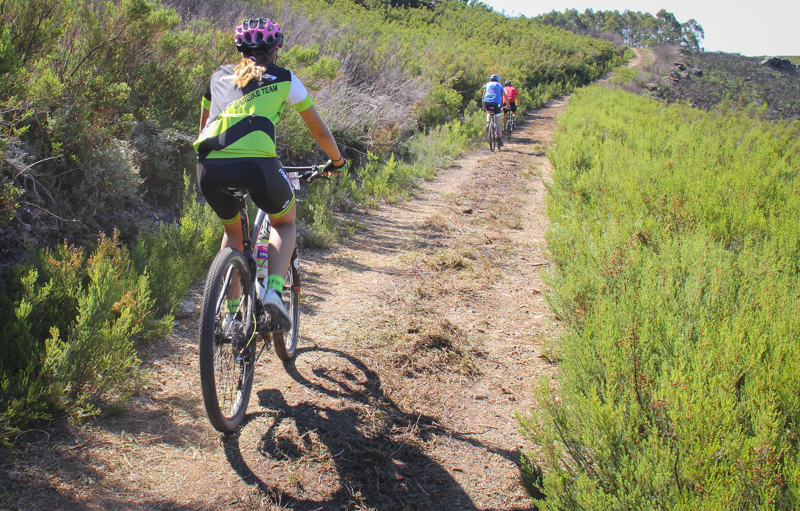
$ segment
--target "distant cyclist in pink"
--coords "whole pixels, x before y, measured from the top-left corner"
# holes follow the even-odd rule
[[[267,293],[263,304],[287,330],[292,326],[280,296],[295,244],[296,230],[296,207],[294,189],[276,154],[275,126],[286,106],[292,106],[309,128],[313,137],[330,158],[322,171],[325,176],[340,171],[346,163],[332,135],[314,107],[312,99],[299,79],[289,70],[275,65],[284,40],[284,34],[279,24],[269,19],[247,19],[236,29],[234,42],[242,58],[237,65],[222,65],[212,74],[202,99],[199,136],[193,145],[198,154],[197,176],[201,192],[224,225],[222,248],[231,247],[243,250],[243,237],[237,199],[224,191],[228,187],[239,187],[248,191],[254,203],[268,214],[273,227],[269,240]],[[228,311],[236,311],[236,303],[231,303]],[[236,296],[229,296],[229,301],[235,302]]]
[[[504,102],[503,107],[504,116],[503,125],[506,125],[510,110],[515,127],[516,113],[519,102],[519,94],[516,88],[512,84],[511,80],[506,80],[504,84],[505,85],[504,89],[507,97],[507,102]]]

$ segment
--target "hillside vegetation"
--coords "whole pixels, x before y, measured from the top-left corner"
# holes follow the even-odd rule
[[[641,69],[624,69],[614,75],[612,81],[627,91],[637,94],[646,94],[656,99],[662,99],[671,103],[685,102],[694,107],[708,110],[726,100],[743,106],[754,105],[760,110],[759,115],[767,119],[800,120],[800,68],[789,59],[778,57],[757,58],[718,52],[699,52],[687,51],[676,46],[662,46],[652,49],[652,56]]]
[[[547,28],[527,19],[509,19],[479,4],[470,7],[459,1],[440,2],[435,9],[399,9],[377,2],[354,3],[348,0],[261,3],[219,2],[207,6],[189,2],[166,6],[144,0],[125,0],[100,4],[63,0],[11,1],[5,2],[0,64],[5,121],[2,126],[5,222],[13,216],[40,229],[21,234],[32,241],[75,240],[115,226],[126,240],[133,238],[144,210],[177,213],[176,191],[183,187],[183,173],[194,174],[189,142],[196,132],[198,99],[208,76],[218,64],[235,58],[229,32],[239,19],[257,15],[274,17],[286,25],[289,37],[280,63],[291,68],[315,90],[315,99],[338,139],[349,147],[353,156],[376,150],[388,153],[415,131],[458,118],[466,106],[475,102],[482,84],[493,71],[516,82],[531,107],[535,98],[559,93],[588,82],[606,70],[618,55],[613,45]],[[315,156],[310,138],[294,115],[279,126],[280,157],[299,162]],[[486,45],[485,26],[495,26],[501,36],[496,44]],[[27,208],[12,208],[20,193],[26,193]],[[5,243],[6,251],[16,248],[16,243]]]
[[[0,291],[0,442],[6,442],[38,419],[57,417],[64,411],[79,419],[122,404],[139,383],[135,342],[155,342],[172,327],[172,316],[191,283],[200,277],[218,247],[222,228],[210,209],[196,199],[192,143],[198,122],[199,98],[208,76],[219,64],[236,58],[229,31],[243,18],[265,16],[278,19],[288,32],[280,62],[296,72],[313,93],[314,101],[353,164],[349,177],[309,190],[300,210],[300,238],[306,244],[325,244],[355,227],[335,218],[334,211],[367,206],[408,195],[418,178],[429,178],[480,134],[483,125],[474,105],[490,72],[515,81],[528,108],[594,80],[622,61],[622,52],[609,42],[579,36],[523,18],[508,19],[483,5],[451,0],[416,9],[396,8],[378,1],[367,2],[302,0],[297,2],[179,1],[167,4],[144,0],[89,2],[81,0],[6,0],[1,11],[0,40],[0,220],[3,268]],[[288,111],[278,128],[279,157],[290,163],[318,162],[322,157],[297,115]],[[489,25],[500,38],[487,45],[485,34]]]
[[[560,123],[554,148],[547,153],[555,167],[548,202],[548,242],[553,262],[551,306],[569,330],[553,348],[561,370],[555,392],[545,381],[539,393],[541,410],[521,419],[541,450],[541,465],[529,464],[530,479],[546,496],[539,509],[797,509],[800,504],[799,399],[800,265],[800,124],[762,119],[760,106],[726,102],[705,111],[682,104],[671,104],[594,85],[574,94]]]
[[[669,86],[664,90],[664,97],[671,102],[683,100],[690,101],[693,106],[707,110],[727,99],[742,103],[763,106],[763,117],[770,119],[789,119],[800,120],[800,67],[792,65],[787,59],[768,59],[716,52],[693,52],[685,55],[685,65],[691,70],[696,69],[701,72],[689,72],[687,76],[679,75],[672,75]]]

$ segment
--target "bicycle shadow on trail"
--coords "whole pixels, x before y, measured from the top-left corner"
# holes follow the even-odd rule
[[[260,436],[257,459],[249,463],[244,458],[253,458],[253,453],[241,452],[238,434],[225,441],[225,451],[228,461],[243,481],[258,488],[261,493],[294,509],[350,509],[353,505],[381,509],[478,510],[458,481],[424,451],[426,444],[453,440],[488,450],[519,462],[516,453],[495,449],[438,425],[433,417],[404,412],[383,393],[378,375],[357,358],[334,349],[298,349],[299,361],[285,365],[288,374],[316,398],[291,405],[277,389],[258,390],[257,395],[263,411],[248,415],[247,423],[266,415],[274,415],[274,420]],[[309,363],[302,358],[315,355],[326,364]],[[274,484],[264,481],[268,476]]]
[[[522,135],[515,135],[512,139],[511,144],[516,144],[529,145],[538,142],[537,140],[528,136]]]

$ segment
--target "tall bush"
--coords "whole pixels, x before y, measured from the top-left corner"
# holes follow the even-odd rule
[[[0,444],[35,420],[51,418],[65,410],[80,416],[96,414],[125,399],[127,393],[136,386],[138,361],[134,343],[151,341],[171,331],[174,309],[184,298],[189,286],[201,275],[219,248],[221,224],[207,205],[196,201],[187,177],[182,217],[179,223],[144,226],[131,253],[115,237],[109,238],[101,235],[96,245],[88,250],[64,244],[54,249],[33,249],[32,262],[15,267],[0,290],[0,314],[9,319],[0,326]]]

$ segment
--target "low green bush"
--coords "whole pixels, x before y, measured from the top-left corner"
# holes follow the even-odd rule
[[[171,316],[157,318],[151,295],[149,275],[134,270],[127,250],[115,238],[101,236],[91,254],[87,257],[83,249],[63,245],[55,249],[36,250],[32,263],[16,268],[12,289],[4,288],[0,302],[11,320],[2,326],[2,353],[0,360],[0,424],[7,433],[25,427],[34,420],[51,418],[53,413],[68,409],[75,417],[99,413],[98,405],[122,402],[135,384],[138,361],[133,345],[136,340],[163,335],[171,328]],[[8,437],[1,437],[0,442],[8,442]]]
[[[183,300],[190,285],[201,277],[219,249],[222,235],[222,226],[217,217],[207,205],[196,200],[189,176],[184,176],[184,185],[182,213],[178,223],[149,223],[142,225],[132,251],[132,258],[138,271],[149,275],[151,283],[151,290],[157,311],[160,315],[171,314],[176,306]]]
[[[138,383],[138,363],[134,343],[155,340],[171,331],[174,309],[183,300],[190,285],[200,277],[218,250],[222,229],[218,219],[206,204],[197,202],[187,176],[182,217],[178,223],[144,225],[131,253],[114,237],[101,236],[95,246],[87,250],[64,244],[52,250],[32,248],[32,262],[15,267],[0,293],[0,314],[11,319],[0,327],[0,442],[7,443],[10,437],[36,420],[47,419],[65,411],[76,417],[94,415],[122,402]]]
[[[800,318],[800,184],[796,178],[800,157],[800,125],[761,120],[757,111],[730,104],[704,112],[682,105],[666,105],[616,90],[592,87],[576,92],[560,122],[554,147],[548,154],[555,167],[548,200],[548,242],[554,266],[549,278],[551,307],[568,328],[557,349],[560,370],[555,392],[545,381],[539,390],[538,409],[520,418],[522,427],[542,449],[537,465],[530,468],[529,480],[535,480],[534,468],[543,471],[539,509],[796,509],[799,504],[800,351],[797,347]]]

